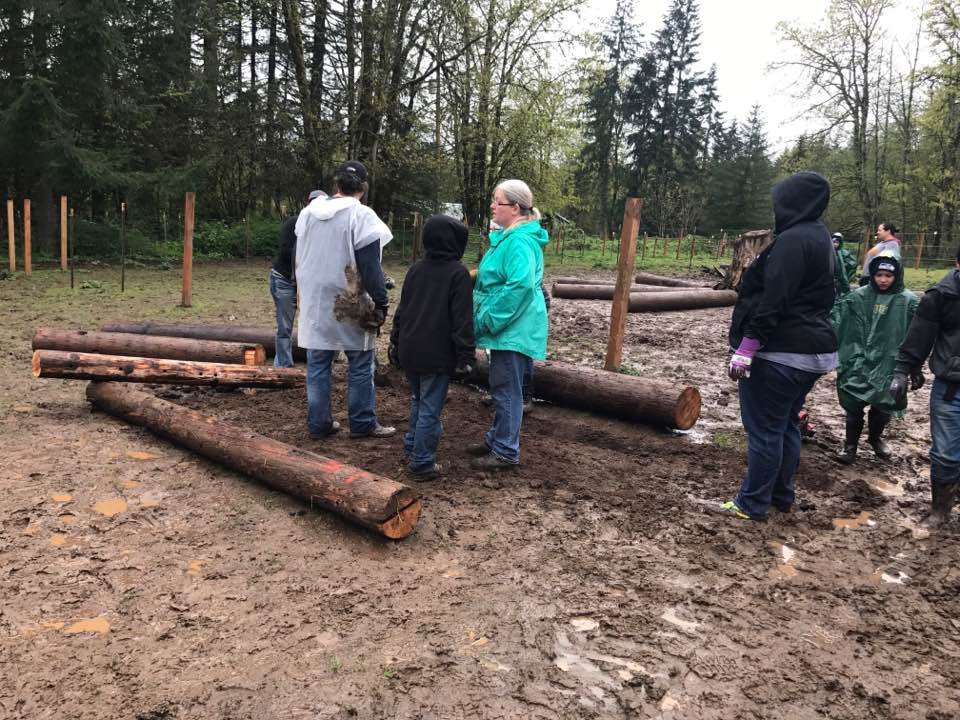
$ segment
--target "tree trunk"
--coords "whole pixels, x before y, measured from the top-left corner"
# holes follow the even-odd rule
[[[419,518],[421,503],[414,490],[397,482],[269,438],[117,383],[91,383],[87,389],[87,399],[97,408],[154,432],[232,469],[250,476],[276,489],[317,505],[392,539],[402,539],[412,532]]]
[[[615,284],[570,284],[562,283],[553,285],[551,291],[551,297],[566,299],[601,300],[612,300],[614,296]],[[681,294],[695,292],[713,293],[714,291],[708,288],[702,288],[698,290],[693,290],[689,288],[677,288],[649,285],[631,285],[630,290],[631,299],[634,295],[645,293],[668,294]]]
[[[133,357],[144,357],[251,365],[263,365],[266,360],[266,352],[262,345],[250,343],[230,342],[190,339],[175,337],[157,337],[126,333],[75,331],[64,331],[48,328],[38,328],[34,333],[32,350],[56,350]]]
[[[698,389],[692,386],[678,386],[672,383],[552,361],[534,361],[535,375],[535,395],[558,405],[642,423],[685,430],[691,428],[700,417],[701,399]],[[483,384],[487,383],[489,367],[485,352],[478,350],[476,368],[470,380]]]
[[[230,387],[265,387],[284,388],[305,384],[305,372],[299,369],[135,357],[49,350],[38,350],[33,353],[32,364],[33,376],[40,378],[60,378],[65,379]]]
[[[732,261],[723,278],[718,285],[718,289],[726,289],[739,290],[743,274],[758,255],[773,243],[773,230],[758,230],[744,233],[737,237],[732,243]]]
[[[196,324],[166,324],[147,322],[135,323],[119,322],[102,324],[100,330],[105,332],[126,333],[187,338],[258,344],[263,346],[269,356],[275,355],[275,334],[272,328],[223,324],[200,325]],[[307,351],[297,346],[296,331],[292,337],[295,359],[305,361]]]

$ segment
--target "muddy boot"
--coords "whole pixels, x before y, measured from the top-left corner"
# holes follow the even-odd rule
[[[868,443],[872,448],[878,457],[885,460],[892,458],[892,453],[889,447],[882,438],[882,434],[891,417],[889,414],[878,411],[871,407],[868,416]]]
[[[947,484],[932,482],[931,487],[932,502],[931,507],[931,512],[921,525],[929,529],[938,529],[948,522],[956,497],[958,485],[954,483]]]
[[[864,420],[862,414],[857,415],[847,412],[846,417],[845,438],[843,450],[838,454],[837,459],[842,463],[848,465],[854,463],[856,459],[858,450],[858,442],[864,426]]]

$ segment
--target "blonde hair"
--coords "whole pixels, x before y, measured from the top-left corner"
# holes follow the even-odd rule
[[[540,212],[533,204],[533,197],[532,192],[529,187],[524,181],[517,179],[509,179],[501,182],[496,186],[495,190],[501,191],[508,202],[517,204],[524,215],[531,219],[539,220],[541,216]]]

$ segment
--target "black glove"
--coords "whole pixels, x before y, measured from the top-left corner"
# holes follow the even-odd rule
[[[899,408],[905,406],[908,383],[907,375],[900,373],[895,373],[889,389],[889,391],[895,402],[895,406]]]
[[[925,378],[921,370],[910,374],[910,390],[917,390],[923,387],[925,383]]]
[[[387,354],[388,361],[390,365],[396,368],[400,368],[399,348],[396,344],[390,343],[388,347]]]
[[[360,323],[361,328],[369,332],[375,333],[379,334],[379,330],[385,322],[388,310],[388,306],[384,305],[375,307],[373,312]]]
[[[469,377],[473,372],[473,365],[469,363],[461,363],[456,366],[453,375],[456,380],[463,380]]]

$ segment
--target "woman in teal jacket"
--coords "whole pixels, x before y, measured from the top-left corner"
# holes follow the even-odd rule
[[[479,265],[473,296],[476,346],[490,351],[489,385],[495,408],[494,421],[482,444],[471,448],[471,453],[479,456],[472,463],[479,469],[513,468],[520,463],[520,431],[523,415],[522,379],[524,371],[535,359],[545,359],[547,338],[547,314],[544,298],[540,288],[543,276],[543,249],[548,241],[548,235],[541,226],[530,188],[521,180],[507,180],[497,185],[491,205],[492,219],[501,228],[490,233],[490,247]]]

